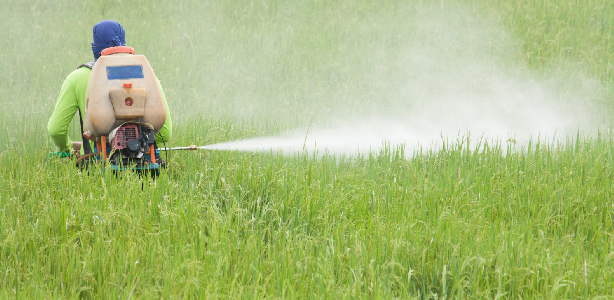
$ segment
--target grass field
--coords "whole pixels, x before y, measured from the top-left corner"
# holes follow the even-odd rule
[[[297,1],[146,1],[8,0],[0,6],[0,45],[0,231],[0,298],[303,298],[516,299],[614,299],[614,186],[614,141],[611,135],[614,44],[614,2],[607,0],[577,0]],[[464,136],[446,141],[438,152],[393,145],[374,145],[375,151],[349,156],[332,153],[251,153],[231,151],[170,152],[168,170],[154,182],[128,173],[120,179],[96,169],[91,177],[78,171],[71,160],[47,158],[54,148],[45,129],[63,80],[79,64],[93,60],[90,47],[92,26],[102,19],[116,19],[126,27],[128,45],[147,56],[164,88],[175,124],[172,145],[206,144],[306,130],[310,125],[325,127],[375,114],[397,118],[420,106],[422,88],[406,84],[434,74],[452,74],[463,90],[476,88],[467,78],[504,74],[554,91],[545,101],[560,108],[559,113],[576,121],[582,110],[582,124],[573,135],[546,141],[533,138],[517,148],[512,143]],[[421,71],[413,61],[418,54],[443,60]],[[429,92],[434,97],[457,92],[459,88]],[[78,122],[73,122],[70,137],[78,140]],[[464,66],[472,66],[463,77]]]

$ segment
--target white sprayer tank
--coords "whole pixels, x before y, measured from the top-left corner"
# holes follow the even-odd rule
[[[134,50],[129,47],[106,48],[93,67],[89,78],[83,118],[83,132],[89,131],[93,137],[107,136],[111,131],[126,122],[135,122],[148,123],[157,131],[164,125],[166,118],[166,112],[158,81],[147,59],[142,55],[134,55]]]

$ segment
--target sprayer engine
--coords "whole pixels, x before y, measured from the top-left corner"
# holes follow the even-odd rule
[[[111,132],[109,135],[111,150],[109,157],[109,162],[113,165],[124,167],[128,166],[145,167],[154,162],[155,156],[153,153],[153,149],[155,141],[155,131],[146,124],[138,123],[125,123]]]

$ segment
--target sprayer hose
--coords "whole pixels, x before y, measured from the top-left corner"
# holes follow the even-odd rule
[[[76,160],[76,164],[78,164],[85,159],[89,157],[91,157],[95,155],[94,153],[89,153],[91,154],[88,154],[81,156]]]

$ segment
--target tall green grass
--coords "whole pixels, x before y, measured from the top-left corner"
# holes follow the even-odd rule
[[[44,157],[2,156],[2,239],[3,295],[31,297],[69,296],[150,297],[224,296],[241,297],[306,297],[310,295],[353,297],[437,297],[493,298],[497,296],[561,298],[612,295],[612,205],[609,199],[612,192],[612,143],[609,138],[590,141],[583,139],[565,146],[535,144],[532,151],[504,156],[498,145],[485,145],[481,149],[466,149],[462,141],[449,144],[442,152],[421,154],[407,161],[402,148],[385,148],[378,154],[354,158],[328,156],[318,159],[261,154],[204,152],[172,157],[170,171],[155,182],[142,181],[129,173],[120,179],[107,174],[83,176],[65,162],[53,161],[39,169],[34,166]]]
[[[591,298],[614,295],[614,256],[612,186],[614,144],[606,127],[601,135],[578,135],[561,142],[534,141],[522,151],[506,151],[512,144],[482,141],[478,146],[463,136],[436,152],[384,145],[377,152],[353,156],[225,152],[169,153],[169,168],[156,182],[127,173],[118,178],[95,168],[89,176],[78,171],[70,160],[48,159],[47,153],[53,150],[45,129],[62,81],[77,65],[90,60],[91,27],[101,19],[117,19],[126,27],[128,43],[149,59],[166,92],[175,124],[173,145],[204,144],[278,133],[307,126],[315,112],[317,124],[326,124],[339,113],[362,117],[387,101],[396,92],[372,85],[375,77],[394,80],[402,68],[382,67],[381,61],[401,61],[408,41],[420,42],[418,21],[438,10],[475,16],[477,24],[500,24],[518,50],[490,49],[492,56],[501,53],[509,70],[527,70],[536,77],[563,81],[563,92],[596,83],[604,91],[583,99],[600,110],[600,124],[611,122],[610,108],[613,5],[608,1],[398,1],[234,1],[226,3],[210,1],[13,1],[0,7],[0,30],[4,35],[0,56],[0,276],[0,298],[354,298]],[[72,122],[71,138],[78,139],[78,123]]]

